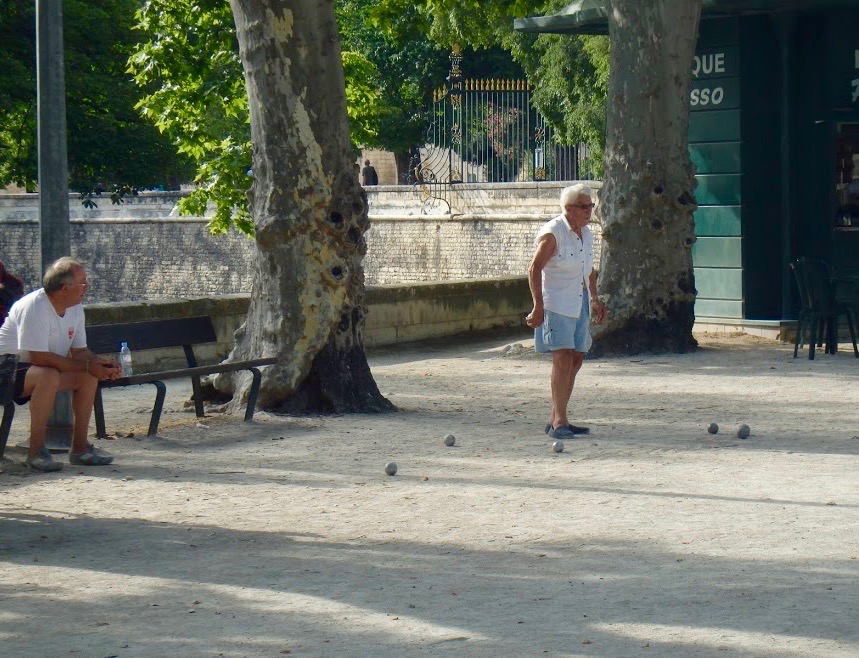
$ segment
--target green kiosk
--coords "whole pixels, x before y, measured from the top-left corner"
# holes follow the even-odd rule
[[[836,275],[837,296],[854,304],[859,318],[859,0],[705,0],[690,93],[690,156],[697,169],[696,242],[693,256],[698,292],[696,318],[703,322],[779,328],[793,324],[798,312],[797,292],[788,263],[803,255],[827,259]],[[600,0],[577,0],[557,14],[516,20],[515,29],[528,32],[606,34],[605,4]]]

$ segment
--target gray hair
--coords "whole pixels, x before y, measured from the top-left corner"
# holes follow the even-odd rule
[[[583,183],[576,183],[576,184],[566,187],[560,192],[560,207],[562,212],[564,211],[566,206],[574,203],[578,201],[580,197],[587,196],[593,199],[593,191],[590,187]]]
[[[74,283],[74,275],[76,271],[83,269],[83,265],[78,261],[70,257],[61,257],[48,266],[43,277],[43,287],[46,293],[53,293],[58,291],[65,285]]]

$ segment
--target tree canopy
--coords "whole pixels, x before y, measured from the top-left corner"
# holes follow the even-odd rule
[[[565,143],[585,142],[592,148],[594,174],[601,174],[605,134],[606,99],[609,73],[609,39],[602,36],[540,35],[518,33],[513,30],[513,18],[554,12],[568,4],[568,0],[546,0],[539,2],[524,0],[418,0],[417,4],[404,0],[380,0],[371,11],[372,20],[382,30],[388,31],[402,12],[412,11],[418,15],[415,21],[434,43],[447,46],[457,43],[476,50],[497,49],[504,51],[520,66],[533,86],[532,103],[547,119]]]
[[[141,93],[125,70],[127,59],[137,38],[132,29],[134,12],[140,0],[64,0],[64,15],[69,174],[71,189],[84,192],[95,189],[98,184],[135,187],[176,186],[180,180],[189,178],[193,170],[189,160],[178,155],[169,140],[134,108]],[[31,0],[8,0],[0,5],[0,188],[13,183],[32,191],[37,183],[36,48],[35,23],[35,2]]]
[[[226,231],[231,225],[248,234],[253,231],[245,194],[251,182],[251,160],[248,106],[233,18],[229,4],[221,0],[148,0],[137,13],[137,27],[145,36],[128,63],[137,83],[148,91],[138,107],[175,143],[180,153],[189,155],[198,165],[195,191],[180,203],[182,212],[203,215],[210,202],[216,207],[209,227],[214,233]],[[357,0],[338,0],[335,4],[343,44],[342,59],[351,140],[357,152],[359,145],[396,150],[409,148],[424,125],[419,114],[422,101],[442,73],[435,63],[439,58],[426,56],[434,47],[425,40],[398,46],[366,23],[368,3]],[[399,22],[405,27],[407,17]]]
[[[608,52],[607,39],[520,35],[512,31],[512,18],[534,8],[523,2],[452,3],[445,0],[336,0],[334,6],[341,38],[347,105],[353,145],[393,151],[402,170],[413,150],[423,144],[430,117],[432,91],[442,84],[449,70],[448,49],[455,42],[466,47],[465,74],[474,77],[520,77],[525,73],[535,83],[534,101],[566,142],[585,141],[596,149],[598,163],[603,145]],[[130,70],[147,93],[138,107],[198,165],[195,191],[180,203],[182,212],[202,215],[211,203],[216,207],[209,229],[221,233],[232,225],[249,234],[252,230],[245,194],[250,184],[250,147],[247,103],[230,8],[223,0],[148,0],[137,14],[138,27],[145,36],[130,60]],[[557,3],[544,3],[547,12]]]

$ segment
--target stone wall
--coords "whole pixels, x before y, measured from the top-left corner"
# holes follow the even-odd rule
[[[364,261],[367,285],[376,285],[434,281],[449,281],[524,275],[532,254],[532,238],[540,224],[558,213],[558,196],[563,183],[462,184],[441,190],[448,197],[443,201],[420,202],[426,195],[419,189],[407,186],[380,186],[367,190],[370,207],[371,227],[367,235],[368,253]],[[96,209],[84,209],[76,195],[70,196],[71,254],[85,263],[94,280],[87,298],[93,302],[165,299],[248,293],[251,286],[250,264],[255,252],[252,240],[236,233],[213,237],[206,231],[206,218],[178,216],[176,204],[182,193],[144,193],[116,206],[105,197]],[[23,279],[28,290],[39,286],[40,257],[37,195],[0,194],[0,258],[9,270]]]
[[[71,220],[71,254],[85,264],[92,283],[86,298],[96,302],[175,298],[249,292],[251,287],[249,264],[253,251],[253,242],[239,235],[211,236],[206,229],[206,220],[170,219]],[[40,275],[39,227],[37,222],[0,222],[0,258],[9,270],[23,280],[27,291],[38,287]]]
[[[508,327],[521,327],[525,333],[523,318],[532,303],[526,277],[436,283],[372,286],[367,289],[368,312],[364,329],[364,345],[368,347],[389,345],[433,337],[443,337],[465,332]],[[245,319],[249,302],[249,294],[237,295],[223,295],[194,299],[159,300],[86,305],[87,326],[207,315],[213,318],[218,341],[194,349],[200,364],[218,363],[227,355],[234,345],[234,333]],[[134,352],[135,367],[142,372],[186,366],[184,351],[180,348]]]

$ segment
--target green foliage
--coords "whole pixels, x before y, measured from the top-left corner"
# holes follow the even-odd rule
[[[375,12],[381,5],[380,0],[336,0],[335,9],[344,49],[360,53],[375,66],[375,74],[365,79],[378,90],[379,105],[374,134],[363,140],[356,140],[363,146],[383,149],[397,153],[407,153],[422,142],[428,126],[432,90],[442,84],[448,71],[447,50],[426,37],[429,24],[414,3],[404,3],[396,13],[389,16],[384,30],[380,29]]]
[[[605,83],[599,76],[608,67],[605,40],[541,37],[513,33],[512,18],[535,10],[531,2],[502,0],[455,2],[448,0],[334,0],[342,42],[347,105],[353,144],[407,154],[423,143],[431,117],[432,91],[443,83],[449,70],[448,46],[457,42],[466,46],[465,74],[475,77],[522,77],[523,71],[536,82],[535,103],[563,138],[602,146],[604,130]],[[181,202],[181,212],[203,215],[209,206],[216,208],[209,230],[223,232],[233,225],[249,235],[254,229],[248,212],[246,192],[250,184],[251,153],[247,101],[232,18],[227,0],[148,0],[136,15],[137,27],[145,36],[129,60],[129,70],[146,93],[138,105],[141,112],[172,140],[179,152],[191,158],[197,165],[195,192]]]
[[[557,134],[564,143],[584,142],[590,146],[593,158],[589,168],[591,176],[599,178],[603,172],[602,155],[605,143],[606,100],[608,89],[608,41],[607,37],[593,36],[572,37],[563,35],[541,35],[536,41],[535,50],[541,54],[539,66],[534,67],[531,79],[535,85],[532,101],[555,129]]]
[[[186,155],[196,163],[195,187],[191,194],[179,202],[180,213],[203,216],[211,203],[214,207],[214,215],[208,224],[211,233],[223,233],[232,225],[244,233],[252,234],[253,224],[249,213],[246,193],[251,183],[251,148],[248,103],[232,14],[228,3],[223,0],[148,0],[136,14],[136,29],[146,36],[128,60],[128,70],[145,93],[137,105],[139,111],[172,140],[179,152]]]
[[[397,25],[398,16],[413,12],[420,18],[415,25],[434,42],[448,48],[454,44],[467,45],[475,49],[486,48],[501,44],[503,35],[512,31],[512,19],[541,9],[529,0],[416,0],[380,0],[373,10],[373,22],[380,29],[389,31],[391,25]]]
[[[69,175],[71,189],[90,193],[101,183],[113,189],[174,186],[192,171],[186,158],[178,157],[170,142],[135,111],[134,105],[141,94],[124,70],[135,37],[131,30],[133,14],[140,0],[64,0],[64,40],[65,44]],[[35,1],[31,0],[8,0],[0,4],[0,188],[13,182],[32,191],[37,181]]]
[[[136,14],[138,29],[150,37],[141,42],[129,60],[128,68],[137,82],[147,93],[138,105],[140,111],[174,142],[180,153],[187,154],[197,165],[194,191],[179,204],[182,214],[204,215],[209,206],[214,206],[214,215],[209,224],[210,232],[223,233],[233,226],[245,234],[252,235],[253,227],[246,194],[252,181],[250,171],[252,162],[248,102],[232,14],[227,0],[148,0]],[[378,66],[362,53],[345,45],[342,54],[352,145],[378,142],[379,126],[387,112],[381,101],[377,80],[380,76]]]
[[[530,2],[526,0],[419,0],[411,10],[421,17],[421,25],[434,41],[447,47],[457,43],[475,50],[496,48],[505,51],[519,64],[534,87],[532,103],[547,119],[555,130],[558,137],[566,143],[584,142],[589,145],[594,156],[590,174],[597,176],[602,174],[602,154],[605,143],[605,119],[608,78],[609,47],[607,37],[520,34],[513,31],[513,18],[552,13],[569,4],[569,0],[546,0],[542,2]],[[381,0],[371,13],[378,28],[388,31],[398,15],[412,7],[410,0]],[[497,73],[491,77],[501,77],[505,74]]]
[[[350,138],[354,146],[371,143],[379,137],[377,127],[384,110],[379,100],[380,91],[374,83],[379,77],[379,71],[376,65],[359,52],[343,51],[342,56],[344,75],[346,82],[345,91],[348,115],[350,122]]]

